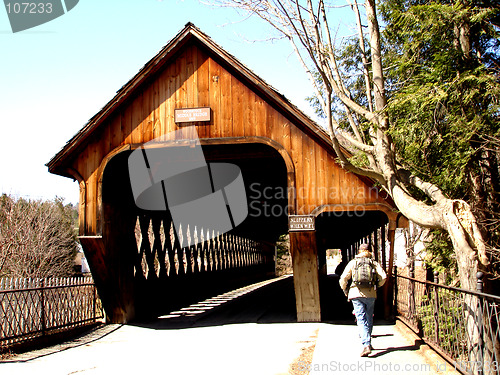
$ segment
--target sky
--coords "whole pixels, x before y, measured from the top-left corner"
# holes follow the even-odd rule
[[[257,18],[246,19],[233,9],[208,7],[196,0],[81,0],[73,9],[57,19],[28,30],[12,33],[5,7],[0,10],[0,193],[35,199],[52,199],[57,196],[64,198],[66,203],[78,204],[78,183],[70,179],[50,174],[45,165],[115,94],[125,84],[189,22],[193,23],[220,45],[306,113],[313,114],[305,98],[314,93],[305,73],[285,41],[263,41],[274,35],[270,27]]]

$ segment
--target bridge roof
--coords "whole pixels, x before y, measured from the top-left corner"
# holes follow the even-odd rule
[[[143,66],[139,72],[123,86],[109,102],[95,115],[90,119],[84,127],[69,140],[66,144],[46,165],[51,173],[73,178],[65,169],[65,165],[78,153],[92,134],[130,97],[143,85],[148,83],[156,73],[162,69],[186,44],[194,42],[216,57],[223,66],[281,111],[284,115],[317,141],[327,147],[331,147],[331,142],[328,133],[293,104],[283,95],[259,77],[247,67],[213,41],[209,36],[204,33],[192,23],[188,23],[168,44],[161,49],[159,53]]]

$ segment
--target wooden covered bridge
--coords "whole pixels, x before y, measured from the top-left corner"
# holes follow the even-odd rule
[[[404,219],[396,212],[390,199],[369,180],[344,171],[338,164],[326,132],[192,24],[188,25],[152,59],[47,164],[50,172],[78,180],[80,188],[79,223],[80,238],[109,321],[126,322],[136,318],[158,316],[167,312],[186,299],[193,299],[204,293],[214,293],[235,284],[274,273],[274,247],[279,236],[289,231],[293,266],[298,321],[320,321],[321,317],[319,286],[322,274],[326,273],[326,249],[341,249],[344,261],[350,260],[360,242],[369,241],[378,249],[377,256],[390,274],[392,268],[394,231]],[[170,209],[152,211],[137,207],[132,189],[128,161],[134,150],[159,149],[170,146],[153,140],[177,130],[191,132],[195,128],[206,162],[232,163],[240,168],[247,199],[247,218],[227,233],[218,234],[208,228],[175,228]]]

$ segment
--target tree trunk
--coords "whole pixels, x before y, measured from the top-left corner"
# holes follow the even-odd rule
[[[403,191],[401,187],[398,186],[393,188],[393,196],[396,205],[407,218],[419,225],[431,228],[440,228],[447,231],[452,242],[457,259],[459,274],[459,278],[462,288],[470,290],[475,290],[476,286],[476,274],[478,270],[478,259],[485,265],[490,264],[486,255],[486,247],[480,233],[475,219],[470,207],[466,202],[459,200],[454,200],[444,197],[439,197],[435,204],[430,206],[416,200]]]
[[[428,228],[437,228],[447,231],[452,241],[457,259],[461,288],[475,290],[477,273],[479,261],[485,266],[489,264],[486,254],[486,247],[469,204],[461,200],[453,200],[445,196],[437,186],[421,180],[398,168],[395,146],[388,132],[390,128],[382,60],[381,38],[376,9],[376,2],[372,0],[365,1],[367,31],[369,35],[371,80],[372,86],[367,91],[373,93],[374,110],[369,106],[362,105],[353,98],[342,79],[343,73],[339,68],[325,10],[325,4],[320,0],[317,7],[312,6],[313,2],[308,0],[306,6],[298,0],[288,2],[261,0],[257,2],[248,0],[212,0],[225,5],[229,4],[257,15],[270,24],[290,41],[314,88],[323,112],[327,118],[332,145],[338,157],[341,166],[354,173],[369,177],[378,182],[387,191],[402,214],[420,226]],[[465,20],[458,23],[455,31],[457,45],[466,57],[470,54],[470,26]],[[343,131],[332,113],[332,105],[333,95],[343,103],[351,128],[359,128],[352,133]],[[351,164],[348,153],[344,154],[339,142],[340,137],[345,139],[355,152],[364,152],[369,162],[367,167],[359,167]],[[413,186],[426,194],[433,203],[429,205],[422,200],[415,199],[407,190],[407,186]],[[473,317],[477,308],[471,301],[470,308]],[[361,23],[358,23],[359,33],[364,36]],[[353,11],[358,12],[358,6],[352,6]],[[364,45],[365,41],[362,36],[360,43]]]

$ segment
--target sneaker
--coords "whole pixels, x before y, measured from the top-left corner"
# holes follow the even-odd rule
[[[371,352],[370,346],[365,346],[363,350],[360,355],[362,357],[367,357]]]

